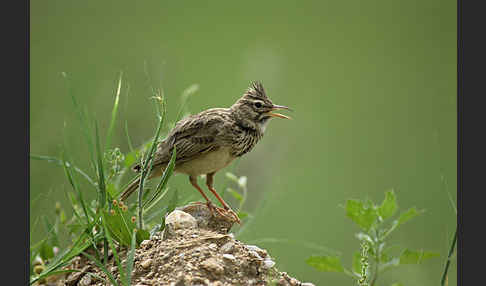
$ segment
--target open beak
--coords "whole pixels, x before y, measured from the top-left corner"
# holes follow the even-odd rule
[[[287,119],[291,119],[291,117],[278,113],[268,112],[268,115],[273,117],[277,117]],[[281,110],[283,109],[288,110],[292,110],[289,107],[285,106],[277,105],[273,105],[272,110],[272,111],[277,110]]]

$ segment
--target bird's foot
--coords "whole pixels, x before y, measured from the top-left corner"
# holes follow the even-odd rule
[[[227,207],[225,207],[224,210],[229,213],[234,220],[239,224],[241,224],[241,222],[237,214],[237,213],[234,212],[231,208]]]
[[[216,206],[211,202],[209,201],[205,203],[201,202],[192,202],[192,204],[205,205],[207,206],[212,216],[215,216],[215,212],[219,215],[224,217],[229,218],[240,224],[241,224],[241,222],[238,216],[233,210],[228,207],[226,208],[221,208]]]
[[[232,219],[239,224],[241,224],[241,222],[238,216],[233,210],[228,207],[223,208],[217,207],[211,202],[208,202],[207,205],[210,210],[214,216],[214,211],[215,211],[220,215]],[[229,217],[228,215],[229,212]]]
[[[214,212],[217,212],[220,216],[227,217],[225,213],[225,210],[214,205],[212,202],[208,201],[206,204],[212,215],[214,216]]]

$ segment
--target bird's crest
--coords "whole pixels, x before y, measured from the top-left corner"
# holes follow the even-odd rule
[[[265,98],[267,97],[265,91],[261,82],[257,81],[252,81],[254,82],[251,82],[249,87],[245,93],[245,95],[252,97],[261,98]]]

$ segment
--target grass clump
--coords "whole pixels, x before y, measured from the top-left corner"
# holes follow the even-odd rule
[[[175,162],[176,150],[173,152],[171,160],[156,188],[149,197],[150,190],[145,190],[145,180],[152,168],[153,154],[161,136],[161,131],[165,123],[166,107],[162,90],[152,88],[151,99],[156,112],[157,124],[156,132],[152,139],[137,149],[132,149],[126,123],[125,130],[131,150],[124,154],[120,148],[111,146],[112,134],[116,124],[123,79],[122,74],[119,76],[108,130],[103,145],[97,120],[90,119],[85,109],[81,108],[70,87],[68,76],[63,72],[81,129],[88,151],[89,170],[83,170],[74,164],[65,145],[59,157],[37,155],[31,154],[30,159],[53,163],[62,167],[72,190],[66,192],[72,209],[72,217],[68,219],[60,204],[56,204],[56,218],[54,223],[50,223],[48,219],[44,218],[48,236],[30,247],[30,284],[44,281],[51,276],[74,271],[62,269],[76,256],[83,255],[91,260],[102,270],[113,285],[130,285],[135,249],[142,241],[150,237],[150,231],[160,230],[164,227],[163,218],[166,213],[174,209],[178,201],[177,191],[157,213],[147,213],[168,194],[167,184],[173,172]],[[125,187],[121,182],[126,171],[137,161],[141,162],[142,172],[131,180],[141,178],[136,205],[129,206],[116,199]],[[117,280],[106,266],[110,249],[119,270],[120,276]],[[90,188],[96,192],[96,198],[89,202],[85,197],[86,187],[81,188],[80,179],[85,180]],[[61,251],[60,234],[62,230],[73,241]],[[129,249],[125,265],[121,263],[117,250],[120,246]],[[184,101],[190,96],[186,90],[183,94]]]

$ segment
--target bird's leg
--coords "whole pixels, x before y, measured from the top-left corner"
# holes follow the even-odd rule
[[[206,201],[206,204],[212,215],[213,214],[214,216],[214,211],[216,210],[220,215],[224,216],[224,215],[221,210],[216,207],[210,200],[199,186],[197,183],[197,178],[192,176],[189,176],[189,179],[192,185],[199,191]]]
[[[213,186],[213,178],[215,173],[208,173],[210,174],[206,174],[206,184],[208,188],[215,196],[218,200],[223,206],[226,211],[230,212],[230,213],[239,224],[240,222],[240,220],[237,215],[227,204],[219,195],[216,191]]]

